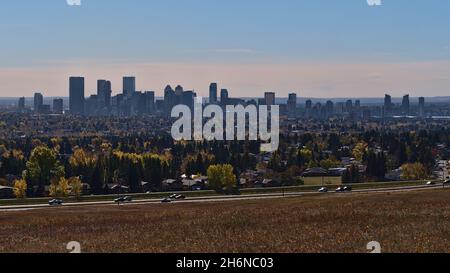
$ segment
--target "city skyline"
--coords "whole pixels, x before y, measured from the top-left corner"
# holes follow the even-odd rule
[[[96,79],[109,79],[115,92],[121,91],[120,83],[123,75],[134,75],[139,79],[136,83],[136,90],[156,89],[158,97],[165,84],[181,84],[205,97],[209,94],[208,86],[211,81],[223,83],[231,92],[254,98],[263,92],[274,91],[284,97],[295,91],[305,97],[362,97],[376,97],[388,92],[397,97],[408,93],[412,96],[445,96],[450,88],[450,37],[443,35],[449,23],[450,2],[441,0],[425,1],[384,1],[382,6],[370,6],[363,0],[339,2],[319,1],[290,1],[277,5],[270,1],[260,1],[256,4],[243,1],[209,2],[188,0],[181,2],[177,1],[127,2],[112,0],[106,4],[99,1],[83,1],[82,6],[69,6],[63,1],[32,2],[20,0],[6,4],[0,12],[0,28],[4,36],[4,42],[0,48],[0,92],[2,97],[27,96],[38,90],[50,96],[63,96],[69,89],[65,80],[70,75],[84,75],[87,81],[86,96],[96,93]]]

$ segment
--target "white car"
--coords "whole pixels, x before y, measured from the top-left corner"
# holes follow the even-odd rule
[[[434,185],[435,185],[435,182],[431,181],[429,181],[425,184],[427,185],[431,185],[429,186]]]
[[[327,187],[323,187],[319,189],[318,192],[323,193],[327,193],[328,192],[328,188]]]

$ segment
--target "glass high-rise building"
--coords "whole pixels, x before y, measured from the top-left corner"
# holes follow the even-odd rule
[[[211,84],[209,88],[209,102],[212,104],[214,104],[218,102],[218,96],[217,98],[218,92],[218,88],[217,83],[211,83]]]
[[[34,96],[34,110],[35,112],[39,112],[41,107],[42,107],[43,103],[43,95],[40,93],[35,93]]]
[[[133,93],[137,92],[136,91],[136,78],[127,76],[128,77],[123,77],[123,92],[124,96],[126,96],[131,97]]]
[[[79,115],[83,115],[84,113],[84,105],[85,99],[84,95],[85,91],[85,81],[84,77],[70,77],[69,84],[69,105],[70,113],[72,114]]]

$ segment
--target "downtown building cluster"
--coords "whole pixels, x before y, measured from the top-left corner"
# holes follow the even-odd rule
[[[68,109],[64,109],[64,100],[56,97],[53,101],[53,108],[48,104],[44,104],[44,98],[42,93],[35,93],[33,107],[33,111],[38,114],[65,114],[89,116],[119,116],[124,117],[149,115],[166,116],[170,116],[173,107],[180,104],[185,105],[193,109],[196,98],[200,100],[205,104],[216,104],[224,107],[227,105],[276,105],[276,94],[273,92],[266,92],[263,98],[245,100],[241,98],[231,98],[227,89],[220,89],[220,95],[217,83],[211,83],[209,87],[209,99],[205,100],[197,96],[197,93],[193,90],[186,90],[180,85],[173,88],[168,84],[163,91],[164,95],[163,98],[157,98],[154,91],[140,91],[136,90],[136,78],[129,76],[123,77],[122,88],[122,92],[112,97],[113,92],[111,82],[103,79],[97,80],[97,89],[95,94],[85,98],[85,77],[69,77],[69,102]],[[295,113],[297,106],[297,94],[290,94],[286,110],[293,114]],[[25,111],[25,98],[20,98],[18,105],[20,111]]]

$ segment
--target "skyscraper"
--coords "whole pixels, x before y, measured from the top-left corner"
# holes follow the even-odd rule
[[[53,113],[58,114],[63,114],[64,107],[63,106],[63,99],[59,98],[55,98],[53,101]]]
[[[424,97],[420,97],[419,100],[419,117],[424,117],[425,115],[425,99]]]
[[[83,115],[84,113],[84,103],[85,101],[84,92],[85,86],[84,88],[85,81],[84,77],[70,77],[69,84],[69,105],[70,113],[76,115]]]
[[[228,102],[229,98],[229,94],[227,89],[221,89],[221,103],[222,105],[226,105]]]
[[[384,106],[385,112],[390,112],[392,107],[392,97],[390,95],[386,94],[385,97],[384,102]]]
[[[209,102],[212,104],[216,104],[218,101],[217,94],[218,96],[218,88],[217,83],[211,83],[210,87],[209,88]]]
[[[37,114],[39,112],[43,104],[43,95],[40,93],[35,93],[34,96],[34,110]]]
[[[275,93],[273,92],[266,92],[264,96],[265,101],[266,105],[270,106],[271,105],[275,105]]]
[[[290,93],[289,96],[288,100],[287,105],[288,112],[293,113],[297,112],[296,111],[297,105],[297,94],[295,93]]]
[[[155,92],[153,91],[147,91],[145,93],[146,109],[148,114],[153,114],[156,112],[155,101]]]
[[[177,97],[174,90],[173,89],[170,85],[167,85],[164,91],[164,110],[166,113],[166,114],[170,115],[171,112],[173,107],[177,104]]]
[[[402,103],[402,111],[404,115],[409,115],[410,113],[410,97],[409,95],[405,95],[403,98]]]
[[[20,99],[19,97],[18,106],[18,110],[20,111],[24,111],[25,109],[25,97],[21,97]]]
[[[176,86],[175,91],[176,96],[182,97],[181,96],[183,95],[184,89],[181,85],[177,85],[179,86]]]
[[[111,82],[106,80],[98,80],[97,83],[97,87],[98,107],[102,110],[106,109],[110,109],[111,105],[111,92],[112,94]]]
[[[126,76],[128,77],[123,77],[123,93],[125,97],[131,97],[134,92],[135,94],[136,90],[136,78],[134,77]]]

